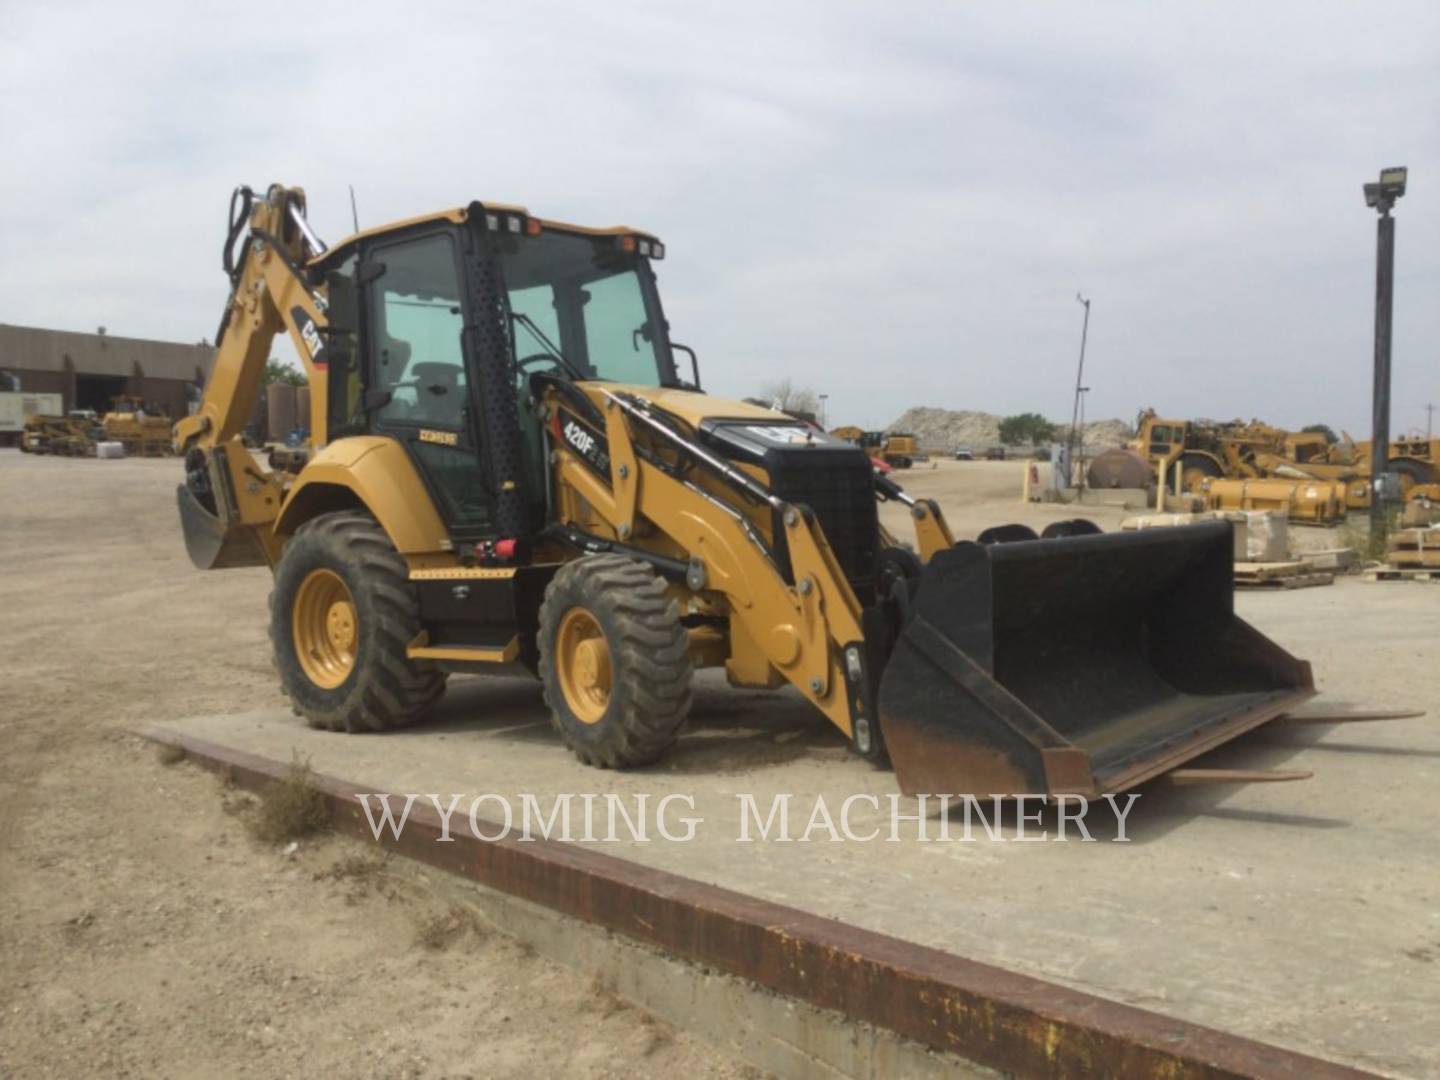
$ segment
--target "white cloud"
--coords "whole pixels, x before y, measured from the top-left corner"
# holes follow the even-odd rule
[[[1338,6],[1300,3],[1161,5],[511,4],[7,5],[0,59],[5,165],[0,177],[0,320],[189,340],[212,334],[226,287],[218,268],[225,202],[235,182],[303,184],[322,236],[349,232],[348,183],[368,224],[480,198],[524,202],[547,217],[651,227],[671,245],[660,275],[676,337],[698,348],[710,388],[742,396],[783,370],[829,394],[830,419],[879,426],[913,403],[1067,414],[1080,319],[1076,289],[1093,296],[1089,415],[1129,415],[1149,403],[1167,411],[1367,429],[1374,228],[1358,187],[1383,164],[1410,164],[1414,190],[1400,203],[1395,348],[1396,429],[1424,423],[1423,402],[1439,396],[1440,252],[1440,10],[1431,3]]]

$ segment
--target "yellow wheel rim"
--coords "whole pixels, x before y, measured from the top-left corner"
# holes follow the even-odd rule
[[[292,629],[296,654],[306,675],[316,686],[333,690],[344,682],[354,668],[358,641],[358,621],[353,597],[342,578],[331,569],[312,570],[300,583],[292,607]]]
[[[1182,478],[1182,487],[1185,491],[1195,493],[1199,492],[1205,480],[1210,478],[1210,474],[1201,467],[1193,467],[1183,469]]]
[[[557,632],[555,648],[556,667],[564,696],[574,715],[584,724],[596,724],[603,718],[610,700],[612,677],[610,653],[603,631],[594,616],[584,608],[571,608],[562,618]]]

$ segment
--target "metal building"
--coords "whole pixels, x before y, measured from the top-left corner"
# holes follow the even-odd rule
[[[103,332],[84,333],[0,324],[0,382],[10,375],[23,391],[61,393],[65,409],[92,409],[99,414],[111,410],[116,396],[138,396],[173,418],[185,415],[194,407],[213,359],[214,347],[121,337]]]

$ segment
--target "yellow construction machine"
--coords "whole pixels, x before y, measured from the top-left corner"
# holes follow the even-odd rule
[[[1341,441],[1307,454],[1297,454],[1288,449],[1281,458],[1269,457],[1262,459],[1262,464],[1272,476],[1327,480],[1344,486],[1346,503],[1352,509],[1368,509],[1371,492],[1371,440],[1356,442],[1344,433]],[[1390,441],[1387,454],[1387,471],[1394,474],[1398,482],[1401,501],[1431,492],[1440,481],[1440,439],[1417,435],[1409,435]]]
[[[891,468],[910,469],[919,453],[918,441],[914,435],[879,431],[866,431],[856,426],[844,426],[831,430],[830,434],[835,437],[856,444],[867,450],[877,460],[882,461]]]
[[[69,435],[68,425],[64,416],[35,413],[25,416],[19,447],[22,452],[40,455],[56,452],[57,440]]]
[[[63,456],[95,456],[95,443],[104,437],[96,414],[92,410],[76,409],[63,416],[56,415],[32,414],[26,418],[20,444],[22,452]]]
[[[223,260],[231,282],[212,373],[199,409],[173,429],[186,471],[177,499],[188,552],[199,567],[272,567],[270,635],[283,688],[311,725],[355,732],[390,728],[416,720],[441,696],[447,674],[526,670],[540,679],[556,731],[583,762],[610,767],[638,766],[664,756],[685,722],[695,669],[718,666],[737,687],[795,687],[869,760],[891,760],[904,792],[996,794],[1116,792],[1139,784],[1286,712],[1314,692],[1309,668],[1234,616],[1229,523],[1104,535],[1082,521],[1055,524],[1043,536],[1009,525],[957,545],[935,502],[913,498],[875,470],[865,451],[779,412],[704,394],[694,351],[672,340],[653,270],[666,245],[641,229],[580,227],[542,219],[517,206],[477,202],[362,232],[328,248],[308,225],[302,190],[235,191]],[[287,332],[310,376],[310,452],[270,469],[241,442],[274,340]],[[900,500],[912,515],[917,555],[879,525],[877,501]]]
[[[1148,460],[1152,466],[1166,468],[1167,480],[1176,466],[1181,472],[1181,488],[1197,492],[1206,478],[1258,478],[1264,474],[1256,461],[1257,453],[1282,453],[1288,433],[1257,421],[1220,423],[1160,418],[1153,409],[1148,409],[1138,417],[1136,437],[1129,442],[1128,447]],[[1315,437],[1324,443],[1322,434]]]
[[[173,452],[171,437],[172,421],[153,406],[148,409],[143,399],[129,395],[114,398],[112,410],[99,419],[104,439],[121,443],[127,456],[167,456]]]
[[[1294,523],[1330,525],[1346,517],[1347,491],[1343,479],[1302,471],[1301,463],[1324,460],[1329,448],[1323,433],[1290,433],[1259,421],[1218,423],[1162,418],[1149,408],[1137,420],[1137,436],[1127,445],[1130,451],[1143,457],[1158,477],[1164,475],[1166,487],[1199,494],[1213,510],[1270,510],[1284,512]]]
[[[1296,523],[1329,525],[1345,518],[1348,509],[1368,509],[1371,491],[1370,443],[1345,439],[1333,445],[1321,432],[1289,432],[1258,421],[1218,423],[1165,419],[1150,409],[1139,415],[1136,438],[1127,445],[1180,489],[1201,494],[1213,509],[1284,510]],[[1423,497],[1440,485],[1440,439],[1412,436],[1391,441],[1388,454],[1389,470],[1397,475],[1402,501],[1414,493]]]

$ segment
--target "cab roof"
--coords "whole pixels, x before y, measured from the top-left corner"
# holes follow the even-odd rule
[[[310,265],[331,260],[362,240],[429,223],[446,222],[463,225],[475,211],[517,217],[529,222],[537,222],[542,230],[552,230],[592,236],[632,236],[653,241],[657,240],[653,233],[628,226],[589,227],[532,216],[525,207],[511,204],[475,202],[466,207],[445,209],[364,229],[345,237],[322,254],[311,259]]]

